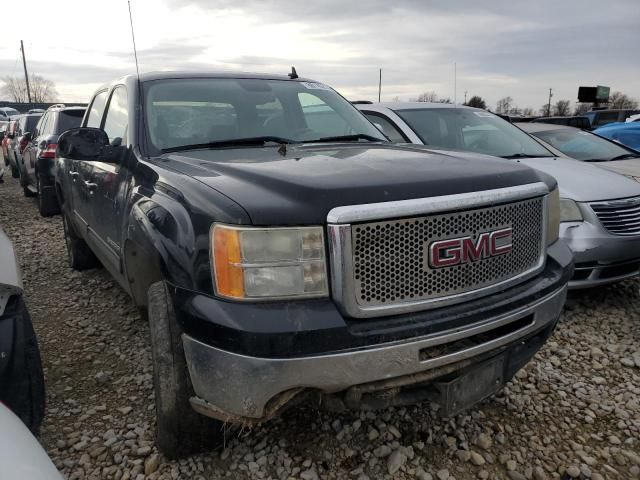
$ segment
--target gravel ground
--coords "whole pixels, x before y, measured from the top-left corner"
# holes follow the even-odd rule
[[[0,224],[15,243],[23,270],[27,301],[40,340],[46,376],[48,406],[40,440],[57,466],[68,479],[220,479],[368,479],[519,479],[572,478],[611,479],[640,478],[640,295],[637,280],[610,287],[571,295],[561,323],[550,341],[501,393],[463,415],[448,419],[435,418],[432,405],[389,409],[374,413],[329,414],[302,407],[290,409],[280,418],[252,430],[236,434],[225,449],[174,463],[163,458],[153,446],[154,402],[147,328],[128,297],[103,269],[77,273],[68,269],[60,216],[48,219],[39,218],[33,199],[24,198],[16,180],[10,178],[0,185]]]

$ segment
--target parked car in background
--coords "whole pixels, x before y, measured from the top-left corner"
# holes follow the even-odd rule
[[[35,109],[30,109],[27,113],[31,114],[34,113],[44,113],[45,111],[44,109],[34,108]]]
[[[588,132],[571,127],[556,125],[529,123],[515,125],[530,134],[560,156],[564,156],[582,161],[592,162],[596,165],[625,175],[640,182],[640,152],[598,135],[594,132]]]
[[[433,150],[461,150],[491,155],[522,163],[554,176],[559,184],[561,199],[561,221],[560,236],[570,246],[576,257],[576,270],[569,288],[584,288],[613,282],[638,275],[640,271],[640,213],[640,184],[624,176],[588,163],[558,156],[517,127],[491,113],[470,107],[416,102],[397,102],[356,106],[373,122],[381,126],[385,134],[395,142],[406,141],[427,146]],[[532,128],[548,128],[545,124],[524,123]],[[573,128],[556,125],[547,126],[556,129]]]
[[[19,115],[20,113],[19,111],[13,108],[9,107],[0,107],[0,119],[9,120],[11,117]]]
[[[37,440],[16,415],[11,412],[7,407],[0,403],[0,479],[5,480],[63,480],[62,476],[57,470],[51,460]]]
[[[640,114],[634,114],[627,118],[625,122],[627,123],[636,122],[640,122]]]
[[[9,121],[0,120],[0,143],[4,142],[5,134],[9,124]],[[0,147],[0,156],[2,157],[0,161],[0,165],[1,164],[5,166],[8,166],[8,159],[5,155],[2,147]]]
[[[65,237],[70,265],[79,271],[100,262],[148,313],[156,404],[156,445],[171,458],[224,442],[225,424],[250,425],[267,421],[292,401],[346,408],[372,408],[430,400],[440,405],[440,413],[451,416],[495,392],[527,362],[553,331],[564,302],[573,259],[565,243],[558,241],[559,199],[555,179],[523,165],[453,153],[431,153],[417,147],[393,145],[333,88],[313,81],[284,75],[160,72],[120,78],[95,93],[81,128],[69,130],[58,139],[56,182],[62,203]]]
[[[538,123],[545,123],[550,124],[565,125],[578,128],[587,130],[591,129],[591,124],[589,118],[585,116],[561,116],[557,117],[540,117],[536,118],[531,122]],[[511,123],[524,123],[516,121]]]
[[[640,151],[640,122],[634,121],[635,122],[609,124],[594,130],[594,133],[601,136],[615,141],[635,150]]]
[[[86,110],[84,107],[70,107],[60,104],[51,107],[43,114],[34,129],[30,133],[26,147],[22,155],[23,161],[23,168],[21,172],[21,182],[23,186],[25,195],[38,195],[38,208],[41,215],[46,217],[56,214],[60,211],[54,185],[54,178],[55,154],[59,135],[65,131],[79,126]]]
[[[11,149],[10,154],[18,169],[21,186],[24,188],[25,195],[31,195],[24,182],[24,176],[23,153],[31,139],[31,134],[42,115],[43,114],[38,113],[34,114],[25,114],[18,117],[15,136],[11,142],[9,148]]]
[[[10,167],[12,176],[14,178],[19,178],[19,170],[13,154],[13,150],[16,142],[16,136],[18,124],[18,118],[11,119],[4,136],[2,143],[2,150],[5,157],[5,163]]]
[[[33,433],[37,434],[44,415],[45,401],[44,379],[38,344],[29,313],[23,297],[23,289],[21,275],[13,245],[0,226],[0,380],[0,404],[4,403],[17,415]],[[5,466],[0,464],[0,478],[4,478],[2,474]],[[0,427],[0,438],[5,434]]]
[[[591,124],[591,128],[594,129],[610,123],[623,122],[632,115],[636,114],[640,114],[640,110],[635,109],[601,109],[599,110],[593,110],[585,113],[584,116],[588,117]]]

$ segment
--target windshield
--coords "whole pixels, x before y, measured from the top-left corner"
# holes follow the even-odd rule
[[[535,157],[547,157],[552,155],[549,151],[529,136],[508,122],[488,112],[463,108],[430,108],[426,109],[402,109],[395,111],[415,132],[425,144],[444,149],[461,150],[502,157],[516,157],[520,156]]]
[[[375,140],[386,141],[385,137],[354,107],[329,87],[318,83],[277,80],[221,78],[200,79],[173,79],[148,82],[145,91],[145,111],[148,136],[153,147],[157,150],[179,149],[184,146],[223,142],[228,142],[225,146],[231,146],[232,140],[254,139],[264,137],[278,138],[294,142],[307,142],[329,137],[356,136],[350,141],[359,141],[358,135],[371,137]]]
[[[601,160],[611,160],[623,156],[628,156],[633,155],[630,151],[598,136],[581,130],[562,129],[558,130],[535,132],[533,134],[571,158],[584,161]]]

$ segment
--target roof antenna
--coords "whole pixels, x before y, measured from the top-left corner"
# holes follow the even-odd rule
[[[299,78],[295,68],[293,65],[291,68],[291,73],[288,74],[289,78],[291,79],[295,79]]]
[[[138,61],[137,52],[134,33],[131,8],[130,0],[128,0],[128,5],[130,21],[131,30],[133,46],[135,61],[136,65],[136,69],[138,80],[139,83],[140,79]]]

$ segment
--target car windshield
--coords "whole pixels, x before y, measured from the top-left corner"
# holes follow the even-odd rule
[[[548,150],[526,134],[508,122],[488,112],[463,108],[452,108],[399,109],[395,111],[411,127],[420,138],[424,144],[444,149],[461,150],[502,157],[512,158],[523,157],[547,157],[552,156]]]
[[[587,161],[610,160],[633,155],[630,151],[612,142],[591,133],[575,129],[561,129],[563,130],[540,131],[532,134],[560,151],[570,157],[578,160]]]
[[[344,141],[358,141],[367,140],[386,141],[385,137],[354,107],[329,87],[319,83],[281,80],[220,78],[178,79],[151,81],[145,84],[145,113],[148,136],[153,147],[159,151],[186,148],[190,146],[205,145],[231,147],[236,140],[239,145],[244,141],[262,139],[295,143],[346,137]]]

